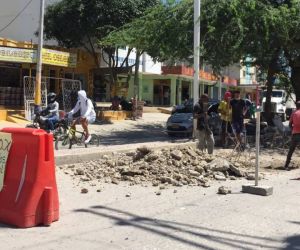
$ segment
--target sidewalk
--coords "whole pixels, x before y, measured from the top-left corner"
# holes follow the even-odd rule
[[[99,187],[90,190],[88,194],[80,194],[81,185],[76,185],[62,170],[58,170],[58,182],[60,193],[61,219],[50,227],[38,227],[30,229],[15,229],[2,225],[0,229],[0,239],[3,250],[17,249],[74,249],[103,249],[108,250],[119,249],[137,250],[208,249],[300,249],[300,225],[299,212],[300,200],[299,181],[293,179],[300,176],[300,170],[267,174],[267,180],[263,180],[261,184],[274,185],[274,195],[267,197],[263,197],[240,193],[241,185],[247,183],[247,180],[219,182],[207,189],[196,187],[186,187],[178,188],[175,194],[173,188],[163,190],[160,196],[155,195],[156,187],[127,186],[124,182],[122,185],[104,184],[100,193],[95,192]],[[221,184],[232,188],[233,193],[226,196],[217,195],[216,191]],[[129,193],[131,197],[124,197]]]

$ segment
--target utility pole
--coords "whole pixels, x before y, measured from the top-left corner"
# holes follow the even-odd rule
[[[200,57],[200,12],[201,0],[194,0],[194,72],[193,91],[193,97],[194,105],[199,99],[199,77]]]
[[[194,70],[193,91],[193,101],[195,105],[198,102],[199,98],[199,77],[200,57],[200,12],[201,0],[194,0]],[[197,119],[193,118],[193,137],[195,140],[196,135]]]
[[[35,103],[37,110],[41,104],[41,89],[42,69],[42,56],[43,44],[44,24],[44,0],[40,0],[40,11],[39,30],[38,45],[37,58],[36,77],[35,96]]]
[[[222,77],[219,77],[218,84],[218,100],[221,101],[222,97]]]

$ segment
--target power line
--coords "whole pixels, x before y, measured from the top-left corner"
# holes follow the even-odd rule
[[[29,0],[29,1],[19,13],[5,26],[1,29],[0,28],[0,33],[2,32],[12,24],[19,16],[23,13],[33,0]]]

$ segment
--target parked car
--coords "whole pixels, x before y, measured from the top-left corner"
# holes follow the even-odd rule
[[[193,99],[191,99],[187,100],[184,104],[174,106],[171,112],[172,114],[179,113],[192,113],[193,111]]]
[[[189,99],[183,104],[174,106],[172,110],[172,114],[177,113],[192,113],[193,111],[193,105],[194,107],[193,99]],[[219,101],[214,99],[210,99],[208,103],[210,107],[216,103],[218,108]]]
[[[175,135],[181,135],[188,136],[192,135],[193,129],[193,115],[190,111],[190,113],[175,113],[168,118],[166,128],[167,126],[167,131],[168,135],[172,136]]]
[[[173,108],[172,115],[168,118],[166,126],[167,131],[168,135],[172,136],[176,135],[191,136],[193,132],[193,100],[191,99],[184,105],[179,105]],[[220,125],[220,119],[218,115],[217,108],[218,110],[218,105],[219,104],[214,101],[210,101],[209,103],[210,105],[208,109],[208,113],[210,117],[209,120],[209,124],[214,134],[219,133]]]

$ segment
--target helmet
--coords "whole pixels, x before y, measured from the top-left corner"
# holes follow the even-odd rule
[[[55,102],[56,98],[56,94],[52,92],[50,92],[47,96],[47,101],[48,103],[52,103]]]

